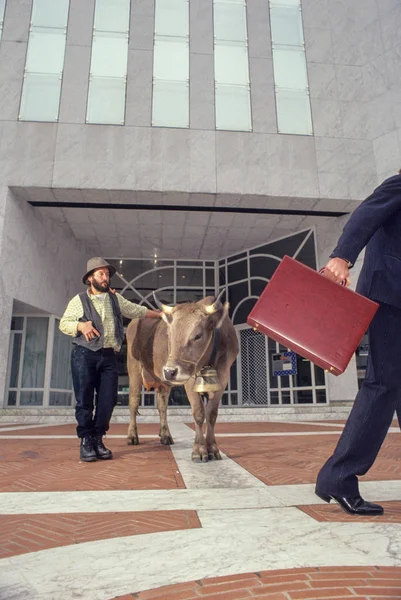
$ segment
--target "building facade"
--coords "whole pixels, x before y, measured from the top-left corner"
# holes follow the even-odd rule
[[[305,361],[299,360],[296,375],[277,378],[271,373],[272,356],[285,350],[246,327],[246,315],[285,253],[315,268],[324,265],[350,213],[383,179],[401,168],[401,92],[399,42],[401,7],[398,0],[119,0],[0,0],[0,325],[3,342],[0,349],[0,407],[71,406],[73,402],[68,361],[71,341],[59,333],[57,324],[69,299],[83,289],[81,279],[88,257],[100,255],[115,263],[118,272],[112,284],[130,299],[149,306],[153,289],[167,302],[191,300],[226,289],[242,348],[222,405],[325,403],[353,399],[358,384],[355,360],[341,378],[329,377]],[[120,404],[126,404],[127,377],[121,353]],[[144,394],[143,405],[153,405],[153,396]],[[355,284],[359,263],[353,269]],[[178,396],[171,403],[186,402]]]

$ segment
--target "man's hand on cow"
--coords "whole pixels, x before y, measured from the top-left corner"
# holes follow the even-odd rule
[[[350,284],[350,278],[348,264],[346,260],[337,257],[331,259],[327,264],[325,268],[325,276],[337,283],[342,283],[342,280],[346,282],[347,288]]]
[[[146,317],[155,318],[162,318],[162,311],[157,311],[148,309],[148,311],[146,315]]]
[[[100,333],[93,326],[93,325],[92,321],[88,321],[86,322],[80,322],[78,325],[78,331],[80,331],[88,342],[95,338],[96,337],[100,337]]]

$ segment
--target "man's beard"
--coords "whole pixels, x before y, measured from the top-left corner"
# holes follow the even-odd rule
[[[106,282],[102,283],[98,283],[94,278],[92,281],[92,284],[95,289],[96,290],[101,293],[108,292],[110,288],[109,289],[109,284]]]

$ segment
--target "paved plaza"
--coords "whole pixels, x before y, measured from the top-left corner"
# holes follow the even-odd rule
[[[127,424],[112,424],[106,443],[114,453],[113,461],[80,463],[74,425],[25,425],[0,423],[0,600],[104,600],[137,598],[143,600],[243,600],[252,598],[273,600],[376,599],[401,598],[401,436],[395,420],[374,467],[361,484],[361,493],[369,500],[383,503],[385,515],[367,518],[347,516],[338,506],[325,504],[314,495],[314,481],[319,468],[332,451],[344,424],[340,421],[312,422],[237,422],[217,424],[217,438],[224,460],[199,465],[190,461],[194,432],[191,423],[170,423],[170,428],[176,444],[168,448],[159,444],[157,423],[139,423],[140,446],[126,445]]]

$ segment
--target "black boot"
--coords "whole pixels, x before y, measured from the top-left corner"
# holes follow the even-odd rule
[[[94,436],[92,439],[93,444],[93,448],[97,458],[105,460],[114,458],[113,457],[112,452],[104,446],[101,435],[97,435],[99,436]]]
[[[94,447],[92,438],[90,436],[81,438],[80,453],[80,460],[86,462],[93,462],[97,460],[97,456]]]

